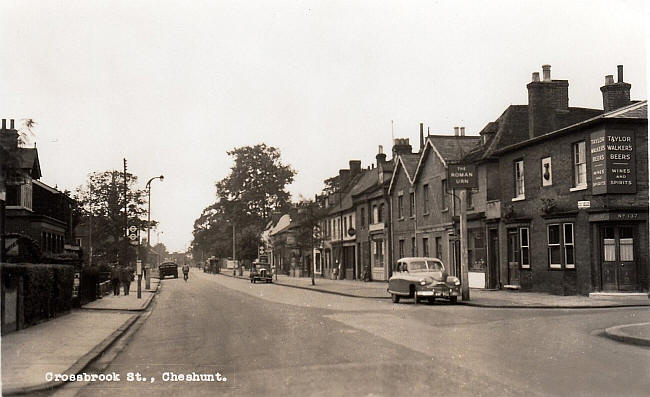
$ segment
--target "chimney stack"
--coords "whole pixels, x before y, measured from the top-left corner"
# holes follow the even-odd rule
[[[379,169],[382,165],[382,164],[386,162],[386,154],[384,154],[383,149],[383,145],[379,145],[378,148],[378,153],[376,156],[376,160],[377,166]]]
[[[551,65],[543,65],[543,78],[540,82],[538,72],[533,73],[533,77],[531,82],[527,84],[529,101],[528,105],[529,121],[529,137],[532,138],[549,132],[560,127],[557,118],[557,114],[568,111],[568,88],[569,84],[567,80],[551,80]]]
[[[409,142],[409,138],[396,138],[395,140],[394,138],[394,143],[392,151],[393,151],[393,157],[396,157],[397,154],[411,154],[412,152],[412,147]]]
[[[546,82],[551,82],[551,65],[545,64],[547,65],[542,65],[543,73],[543,81]]]
[[[614,83],[613,75],[609,75],[605,76],[605,85],[600,88],[603,98],[603,108],[605,112],[611,111],[628,105],[631,103],[630,98],[630,93],[631,85],[623,81],[623,65],[617,65],[618,77],[618,81]]]
[[[10,127],[11,128],[7,129],[7,119],[2,119],[2,129],[0,135],[0,146],[6,150],[10,150],[14,149],[18,147],[18,133],[14,127],[14,121],[12,118],[10,121]]]
[[[424,134],[423,123],[420,123],[420,149],[421,151],[424,147]]]
[[[349,166],[351,174],[351,176],[354,176],[361,172],[361,161],[359,160],[350,160],[349,162]]]

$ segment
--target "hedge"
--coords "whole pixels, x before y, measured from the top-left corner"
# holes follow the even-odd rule
[[[18,279],[21,275],[23,279],[23,310],[25,326],[32,325],[56,316],[71,309],[74,272],[74,267],[69,265],[45,264],[1,264],[1,273],[3,281],[8,286],[16,285]]]

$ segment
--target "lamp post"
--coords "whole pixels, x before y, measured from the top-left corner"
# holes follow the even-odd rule
[[[164,180],[164,176],[162,175],[156,177],[150,178],[146,184],[146,188],[148,193],[148,208],[147,231],[147,261],[151,266],[151,262],[149,258],[151,248],[150,241],[150,214],[151,204],[150,206],[151,198],[151,182],[156,179]],[[150,271],[146,269],[146,289],[150,289]]]

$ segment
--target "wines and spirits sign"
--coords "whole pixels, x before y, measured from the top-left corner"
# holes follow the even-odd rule
[[[599,131],[591,134],[590,139],[590,150],[592,177],[592,195],[607,194],[636,193],[635,143],[633,131]]]

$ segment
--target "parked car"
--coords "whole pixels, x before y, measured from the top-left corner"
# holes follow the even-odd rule
[[[250,273],[250,279],[251,283],[255,283],[258,281],[263,281],[267,283],[272,283],[272,274],[270,270],[271,269],[270,264],[256,261],[252,263]]]
[[[456,303],[458,295],[461,295],[461,285],[460,280],[456,277],[448,275],[446,270],[442,261],[436,258],[420,257],[413,257],[399,259],[393,269],[393,274],[389,280],[388,291],[391,295],[393,303],[398,303],[401,298],[413,298],[417,304],[422,300],[426,299],[432,304],[436,298],[443,298],[447,299],[452,303]]]
[[[174,262],[166,262],[161,264],[160,264],[158,268],[159,270],[159,277],[161,280],[165,278],[165,276],[173,276],[174,278],[178,278],[178,265]]]

